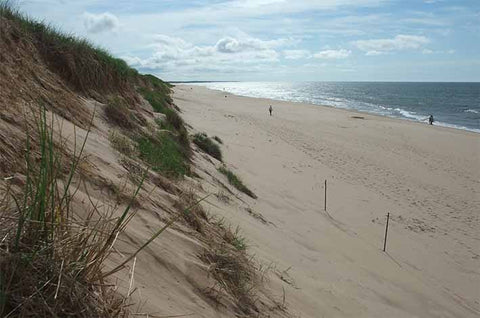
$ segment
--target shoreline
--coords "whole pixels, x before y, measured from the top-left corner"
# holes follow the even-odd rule
[[[408,316],[431,317],[476,317],[480,312],[480,272],[478,268],[480,231],[478,209],[480,202],[479,180],[480,142],[477,133],[456,129],[429,125],[330,107],[275,100],[273,116],[268,115],[268,99],[250,98],[196,86],[180,85],[174,88],[173,99],[182,111],[182,116],[197,131],[220,137],[225,143],[221,146],[226,162],[258,196],[258,200],[246,200],[247,206],[211,207],[212,213],[239,225],[253,252],[264,264],[274,262],[280,273],[287,271],[292,284],[274,285],[273,290],[281,296],[284,287],[289,308],[305,317],[333,316],[338,317],[403,317]],[[387,253],[382,252],[386,212],[390,213]],[[323,180],[328,180],[328,214],[323,211]],[[246,207],[262,215],[268,223],[260,223],[244,212]],[[351,118],[359,113],[364,119]]]
[[[210,90],[241,97],[263,99],[276,102],[286,102],[296,104],[309,105],[319,107],[324,107],[348,111],[360,114],[365,114],[387,118],[392,119],[405,121],[420,124],[428,124],[418,120],[413,119],[406,117],[399,117],[387,115],[384,115],[373,112],[359,110],[352,108],[343,108],[330,105],[320,104],[315,104],[307,102],[287,100],[285,99],[274,99],[266,97],[251,96],[245,95],[236,94],[225,90],[225,91],[218,89],[208,87],[200,84],[211,83],[220,83],[218,82],[195,82],[187,83],[180,82],[178,83],[174,83],[174,85],[185,86],[194,86],[203,87]],[[438,121],[431,126],[446,128],[457,130],[465,131],[477,134],[480,134],[480,129],[466,127],[448,123]]]

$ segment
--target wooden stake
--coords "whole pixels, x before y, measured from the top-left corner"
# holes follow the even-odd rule
[[[388,230],[389,218],[389,213],[387,213],[387,219],[385,231],[384,245],[383,249],[384,253],[386,251],[387,237]]]
[[[324,197],[324,211],[326,211],[327,203],[327,180],[325,180],[325,184],[324,188],[325,192]]]

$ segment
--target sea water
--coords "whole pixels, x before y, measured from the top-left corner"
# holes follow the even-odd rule
[[[281,82],[205,82],[195,84],[205,86],[211,89],[222,90],[238,95],[296,102],[300,102],[349,109],[391,117],[422,122],[427,122],[430,114],[434,115],[435,125],[439,125],[472,131],[480,133],[480,83],[452,83],[396,82]]]

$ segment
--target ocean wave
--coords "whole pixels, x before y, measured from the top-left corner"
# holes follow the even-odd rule
[[[457,129],[469,131],[477,133],[480,133],[480,129],[470,128],[463,126],[457,125],[441,122],[436,122],[435,125],[445,127]]]
[[[468,110],[464,110],[464,112],[472,113],[479,114],[480,112],[478,110],[470,109],[466,109]]]
[[[393,109],[404,117],[417,120],[419,121],[423,121],[427,119],[427,118],[429,118],[424,115],[419,115],[415,112],[409,111],[399,108],[397,108]]]

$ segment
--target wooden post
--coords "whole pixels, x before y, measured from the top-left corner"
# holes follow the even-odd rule
[[[327,203],[327,180],[325,180],[324,191],[325,191],[324,198],[324,211],[326,211]]]
[[[385,231],[384,245],[383,249],[384,253],[386,251],[387,235],[388,231],[389,217],[389,213],[387,213],[387,219]]]

